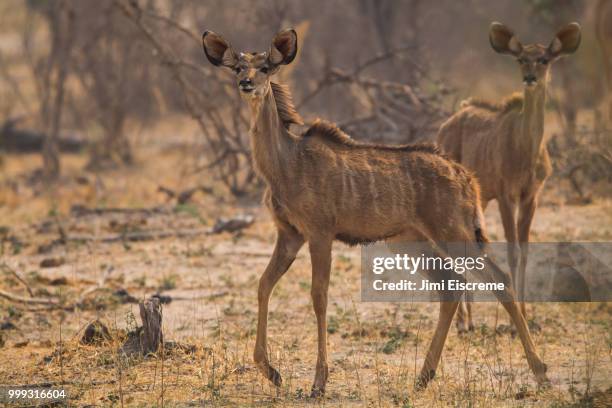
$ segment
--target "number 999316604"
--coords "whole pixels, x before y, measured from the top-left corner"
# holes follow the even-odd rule
[[[13,406],[30,405],[37,402],[54,402],[67,401],[68,395],[67,389],[60,388],[38,387],[3,386],[0,386],[0,403],[8,404],[6,406]]]

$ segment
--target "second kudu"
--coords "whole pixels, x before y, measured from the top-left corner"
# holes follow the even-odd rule
[[[254,359],[261,372],[278,387],[282,384],[281,376],[268,359],[267,326],[269,298],[274,287],[290,266],[304,243],[308,242],[312,268],[311,296],[317,322],[318,351],[312,397],[324,393],[328,375],[326,314],[331,265],[332,241],[337,240],[353,244],[383,240],[418,241],[429,243],[434,247],[441,242],[485,242],[477,182],[461,165],[446,159],[431,145],[383,146],[356,142],[332,124],[317,120],[302,136],[290,132],[291,124],[302,124],[302,120],[293,105],[288,89],[269,80],[281,66],[292,62],[297,52],[297,36],[294,30],[285,30],[275,36],[268,51],[259,53],[236,53],[228,42],[218,34],[208,31],[203,34],[203,48],[211,64],[229,68],[234,72],[240,94],[248,104],[251,112],[250,136],[254,165],[267,186],[264,201],[272,215],[277,229],[277,239],[271,259],[260,280],[258,291],[258,320]],[[547,382],[545,365],[537,354],[525,320],[520,311],[510,284],[510,276],[491,263],[485,280],[506,283],[507,289],[498,295],[517,326],[529,365],[539,382]],[[441,302],[438,323],[417,383],[422,388],[434,376],[448,332],[458,305],[458,296],[453,296],[452,301]],[[435,281],[446,271],[442,271],[432,276]]]
[[[500,23],[495,22],[491,24],[489,36],[491,46],[496,52],[514,57],[518,62],[524,86],[523,94],[513,94],[498,104],[476,99],[470,99],[462,103],[462,108],[441,126],[438,136],[438,142],[449,156],[473,171],[479,180],[483,209],[493,199],[497,199],[508,246],[508,259],[514,283],[521,301],[521,311],[526,317],[524,304],[525,272],[527,263],[529,235],[540,189],[551,172],[551,165],[544,138],[544,122],[546,89],[552,63],[562,56],[575,52],[580,44],[581,34],[580,25],[572,23],[559,30],[548,47],[538,44],[522,45],[512,30]],[[468,302],[466,311],[461,305],[457,324],[460,331],[465,330],[464,314],[467,314],[467,325],[472,329],[471,310]]]

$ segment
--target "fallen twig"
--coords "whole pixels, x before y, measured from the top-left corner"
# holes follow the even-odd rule
[[[4,298],[11,301],[20,303],[29,304],[39,304],[53,306],[61,306],[57,301],[49,299],[33,298],[27,298],[19,296],[0,290],[0,297]]]
[[[79,205],[73,205],[70,210],[71,215],[77,217],[85,216],[90,215],[101,215],[109,213],[134,214],[138,214],[142,213],[147,214],[151,214],[168,213],[170,210],[164,207],[138,208],[112,208],[114,207],[105,208],[101,207],[91,208]]]
[[[186,237],[209,234],[211,230],[207,228],[197,228],[195,229],[189,229],[173,231],[174,230],[156,230],[150,231],[128,232],[121,234],[117,234],[98,236],[75,234],[67,237],[67,241],[76,242],[101,242],[105,243],[120,242],[133,242],[146,241],[166,238],[171,237]]]
[[[185,296],[175,296],[163,295],[160,293],[156,293],[150,297],[157,298],[163,304],[167,304],[176,301],[187,301],[204,300],[208,300],[217,298],[222,297],[228,295],[229,292],[225,291],[220,291],[222,292],[217,292],[206,295],[189,297]]]
[[[94,381],[64,381],[66,380],[48,382],[30,383],[15,385],[10,386],[16,388],[46,388],[59,386],[66,385],[71,385],[86,386],[84,385],[95,386],[113,384],[118,380],[112,379],[109,380],[101,381],[92,380]]]
[[[0,264],[0,268],[11,274],[20,282],[25,286],[31,298],[35,297],[31,288],[25,279],[16,271],[7,264],[3,262],[4,263]]]
[[[200,191],[204,193],[211,194],[213,192],[212,188],[204,186],[198,186],[191,188],[185,190],[180,192],[175,191],[161,185],[158,187],[158,191],[167,195],[170,200],[176,198],[178,204],[183,204],[187,203],[196,192]]]
[[[247,227],[253,223],[253,216],[241,216],[236,218],[226,219],[220,219],[213,228],[200,228],[176,230],[158,230],[146,231],[128,232],[121,234],[117,234],[97,236],[80,234],[70,235],[66,237],[66,242],[100,242],[104,243],[121,242],[137,242],[176,237],[180,238],[193,236],[217,234],[221,232],[234,232]]]
[[[217,234],[223,232],[235,232],[248,227],[253,224],[254,220],[253,216],[249,214],[244,214],[229,218],[219,218],[210,232],[212,234]]]

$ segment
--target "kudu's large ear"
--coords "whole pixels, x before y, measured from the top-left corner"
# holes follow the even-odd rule
[[[209,61],[216,66],[223,66],[231,68],[234,68],[238,62],[237,56],[230,43],[226,41],[223,37],[211,31],[205,31],[202,37],[203,49]]]
[[[565,26],[558,31],[555,37],[550,44],[548,48],[550,53],[555,57],[574,53],[579,47],[581,40],[581,29],[578,23],[573,22]]]
[[[498,22],[493,22],[490,27],[489,38],[492,48],[497,52],[503,54],[507,54],[516,56],[519,55],[522,50],[522,45],[512,30],[503,24]]]
[[[269,62],[274,65],[286,65],[292,62],[296,56],[298,47],[297,42],[297,34],[295,30],[291,29],[286,29],[277,34],[272,41],[269,53]]]

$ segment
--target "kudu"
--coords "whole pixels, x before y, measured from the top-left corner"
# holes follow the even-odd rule
[[[291,63],[297,52],[297,36],[294,30],[285,30],[275,36],[268,52],[237,54],[225,39],[210,31],[205,32],[202,40],[205,53],[209,61],[216,66],[228,67],[234,71],[240,94],[250,107],[251,115],[250,139],[255,167],[267,186],[264,201],[274,220],[277,230],[277,239],[271,259],[259,281],[258,296],[258,319],[254,358],[258,367],[269,380],[279,387],[282,382],[280,373],[270,364],[267,352],[267,323],[269,298],[274,287],[290,266],[304,243],[308,242],[312,268],[311,295],[317,322],[318,352],[312,396],[316,397],[324,393],[328,375],[326,314],[331,263],[332,242],[336,239],[351,244],[387,240],[428,242],[433,246],[441,242],[485,242],[477,182],[462,166],[443,157],[433,145],[383,146],[356,142],[332,124],[317,120],[302,136],[290,132],[290,125],[303,123],[293,104],[287,87],[271,82],[270,78],[283,65]],[[514,298],[509,276],[491,264],[489,281],[507,282],[508,289],[500,295],[506,300],[503,304],[517,326],[529,365],[539,382],[547,382],[545,365],[537,354],[526,323]],[[456,296],[447,302],[441,302],[438,322],[417,385],[424,387],[434,375],[459,300]]]
[[[522,313],[526,317],[524,298],[525,282],[525,269],[527,265],[529,234],[539,192],[544,182],[551,172],[551,165],[544,139],[544,116],[546,89],[552,63],[562,56],[574,53],[580,44],[581,32],[578,23],[572,23],[559,30],[548,47],[538,44],[522,45],[512,30],[500,23],[495,22],[491,24],[489,36],[491,46],[496,52],[512,56],[517,59],[524,85],[523,94],[513,94],[498,104],[472,98],[463,102],[459,111],[441,125],[437,141],[448,155],[475,173],[481,187],[481,198],[484,210],[490,200],[497,199],[507,242],[508,260],[514,284],[519,297]],[[467,324],[472,330],[471,308],[469,302],[459,308],[457,327],[461,332]],[[518,206],[518,221],[516,216]]]

